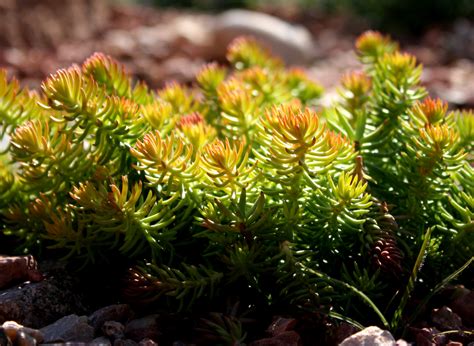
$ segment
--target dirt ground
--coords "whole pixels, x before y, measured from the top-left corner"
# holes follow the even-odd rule
[[[164,10],[134,6],[109,6],[103,1],[84,0],[70,1],[46,0],[39,1],[23,0],[21,4],[6,0],[5,4],[0,4],[0,67],[7,68],[10,74],[20,79],[24,85],[37,89],[42,80],[59,68],[82,62],[95,51],[102,51],[123,62],[135,78],[144,80],[152,87],[157,88],[172,80],[191,84],[195,74],[204,62],[214,60],[226,62],[222,52],[213,45],[211,25],[217,14],[168,9]],[[415,54],[424,67],[422,79],[432,96],[439,97],[449,102],[452,108],[474,108],[474,22],[461,20],[444,27],[432,27],[420,36],[393,37],[401,42],[401,48]],[[325,86],[328,96],[332,94],[342,74],[348,70],[360,67],[352,50],[355,37],[369,27],[358,20],[340,15],[330,16],[320,13],[304,13],[295,9],[266,9],[270,13],[289,22],[304,25],[312,35],[315,49],[312,58],[305,66],[310,76]]]

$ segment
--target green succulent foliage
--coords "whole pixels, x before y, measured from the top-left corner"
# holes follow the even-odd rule
[[[206,342],[218,345],[245,345],[244,341],[247,337],[247,333],[243,329],[241,321],[236,317],[232,315],[227,315],[219,313],[210,313],[208,319],[201,319],[201,325],[197,330],[203,335]]]
[[[414,278],[422,277],[425,290],[447,277],[455,278],[473,256],[473,219],[472,112],[449,113],[444,102],[425,98],[426,92],[420,85],[421,67],[412,56],[399,52],[396,43],[378,33],[368,32],[360,37],[355,47],[366,70],[343,77],[339,101],[325,110],[317,105],[323,89],[298,69],[289,68],[250,38],[237,39],[228,50],[229,68],[210,63],[199,72],[192,88],[173,83],[154,93],[142,83],[134,83],[124,68],[110,57],[97,53],[81,65],[53,73],[43,84],[40,95],[22,89],[0,70],[0,140],[9,142],[0,156],[0,231],[21,241],[23,252],[51,253],[88,264],[120,256],[137,264],[126,279],[125,296],[134,301],[164,303],[186,311],[207,300],[217,304],[236,292],[246,292],[246,304],[256,310],[290,306],[343,318],[358,326],[375,321],[397,330],[405,304],[414,290]],[[221,343],[242,343],[246,334],[237,320],[215,316],[206,323]],[[394,297],[389,305],[380,298]],[[429,242],[424,234],[430,229]],[[419,261],[426,255],[425,266]]]
[[[145,266],[138,266],[131,274],[129,279],[133,282],[128,288],[126,294],[131,298],[138,296],[141,302],[152,302],[158,300],[163,296],[170,297],[180,302],[177,310],[181,310],[193,304],[195,300],[205,296],[212,298],[217,286],[223,278],[223,274],[212,270],[201,265],[199,267],[182,263],[180,268],[171,268],[165,265],[157,265],[149,263]]]

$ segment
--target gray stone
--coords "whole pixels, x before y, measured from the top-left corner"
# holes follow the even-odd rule
[[[112,321],[107,321],[103,324],[102,329],[103,333],[107,336],[113,340],[118,339],[122,339],[124,336],[124,326],[120,322]]]
[[[120,322],[124,324],[133,317],[133,313],[129,305],[125,304],[117,304],[104,307],[94,312],[90,315],[88,319],[88,323],[93,327],[96,334],[100,331],[103,325],[107,321],[115,321]]]
[[[94,328],[87,324],[87,317],[85,316],[70,315],[64,317],[49,325],[41,329],[44,336],[44,343],[73,341],[76,342],[91,342],[94,337]]]
[[[79,346],[90,346],[91,344],[91,342],[56,342],[58,343],[53,343],[41,344],[41,346]]]
[[[93,341],[92,339],[91,345],[98,346],[111,346],[111,342],[110,341],[107,337],[102,336],[97,338],[96,337]]]
[[[444,330],[457,330],[462,329],[462,322],[461,317],[455,313],[447,306],[444,306],[439,309],[434,309],[432,313],[432,320],[439,329]]]
[[[221,14],[216,20],[214,28],[214,37],[216,49],[220,49],[223,56],[227,47],[234,39],[240,36],[252,36],[267,45],[274,54],[279,56],[288,64],[304,64],[309,62],[314,55],[314,46],[311,35],[307,29],[301,26],[292,25],[280,19],[270,15],[252,11],[244,10],[230,10]]]
[[[58,271],[55,275],[51,275],[41,282],[25,284],[0,291],[0,323],[11,320],[32,328],[40,328],[55,321],[60,317],[74,313],[79,314],[83,314],[87,310],[83,303],[84,300],[82,294],[77,293],[75,280],[64,271]]]
[[[119,339],[115,340],[113,345],[116,346],[136,346],[137,344],[138,343],[133,340],[129,339]]]
[[[376,326],[370,326],[355,334],[349,337],[342,341],[339,345],[342,346],[375,346],[373,345],[382,346],[396,346],[396,342],[393,336],[389,331],[383,330]]]
[[[133,320],[128,323],[125,328],[125,336],[128,338],[138,342],[146,338],[157,340],[161,334],[160,329],[159,318],[160,316],[156,314],[152,315],[149,315],[145,317]]]
[[[151,339],[147,338],[146,338],[142,340],[137,344],[140,346],[158,346],[158,343],[157,343]]]

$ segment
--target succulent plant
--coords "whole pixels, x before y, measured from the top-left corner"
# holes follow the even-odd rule
[[[379,33],[367,32],[358,39],[355,47],[365,70],[342,78],[339,100],[326,109],[317,103],[323,88],[298,69],[289,69],[251,38],[239,38],[229,47],[229,68],[212,63],[203,67],[192,88],[173,83],[156,92],[133,80],[121,65],[110,57],[97,52],[82,65],[58,71],[43,82],[41,93],[19,88],[19,83],[0,69],[0,139],[9,143],[0,156],[0,232],[18,239],[20,253],[50,253],[88,265],[118,254],[136,263],[129,273],[125,295],[137,301],[157,301],[185,311],[204,301],[217,302],[238,291],[252,309],[291,307],[302,310],[318,310],[360,326],[375,321],[395,330],[401,325],[399,317],[416,284],[427,290],[456,276],[471,264],[474,252],[473,140],[472,112],[450,113],[443,101],[430,99],[420,83],[421,67],[413,56],[398,51],[398,45]],[[224,337],[241,339],[244,334],[238,325]]]

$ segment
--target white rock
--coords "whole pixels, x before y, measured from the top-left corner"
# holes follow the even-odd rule
[[[288,64],[305,64],[314,56],[314,46],[311,35],[308,30],[301,26],[294,25],[272,16],[262,13],[245,10],[229,10],[218,16],[215,23],[214,30],[215,48],[224,54],[226,48],[230,42],[237,37],[242,36],[252,36],[261,41],[271,49],[272,53],[279,56]]]
[[[396,346],[396,342],[394,338],[389,331],[383,330],[376,326],[371,326],[343,340],[339,345],[342,346]]]

